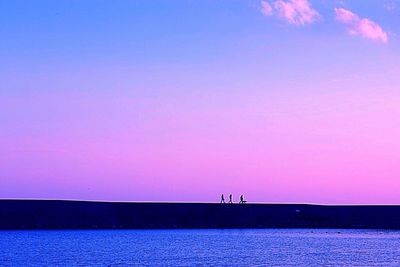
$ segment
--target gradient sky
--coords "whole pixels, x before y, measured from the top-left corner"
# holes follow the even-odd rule
[[[225,0],[135,1],[7,0],[0,3],[0,198],[32,198],[87,199],[135,201],[218,201],[221,193],[233,193],[235,201],[241,193],[251,202],[278,202],[400,204],[400,1],[378,0],[307,1],[303,0]]]

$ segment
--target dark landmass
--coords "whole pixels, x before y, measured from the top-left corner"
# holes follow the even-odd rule
[[[365,229],[400,229],[400,206],[369,206],[365,205],[345,206],[332,206],[297,204],[242,204],[186,203],[138,203],[116,202],[67,201],[61,200],[0,200],[0,229],[144,229],[207,228],[342,228]]]

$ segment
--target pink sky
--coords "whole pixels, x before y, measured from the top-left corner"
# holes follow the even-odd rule
[[[367,87],[349,92],[345,90],[334,90],[320,93],[303,91],[265,93],[258,91],[251,95],[240,93],[231,94],[221,93],[186,95],[176,97],[137,99],[117,94],[55,94],[51,96],[33,96],[29,99],[9,98],[5,107],[7,111],[16,113],[15,107],[25,107],[19,113],[19,123],[13,123],[15,128],[32,134],[13,134],[2,140],[3,153],[0,160],[2,172],[10,178],[2,184],[3,196],[37,197],[39,191],[45,198],[71,198],[127,200],[213,201],[221,193],[245,194],[252,201],[337,203],[393,203],[397,201],[400,167],[397,162],[400,145],[398,141],[400,118],[399,98],[395,86],[389,84],[379,92]],[[327,83],[333,88],[341,88],[343,81]],[[26,125],[27,119],[36,121],[35,125]],[[75,106],[76,112],[69,110],[67,106]],[[29,110],[35,110],[37,114],[29,116]],[[47,114],[52,108],[57,114]]]
[[[159,10],[149,3],[105,4],[91,13],[83,3],[61,5],[59,12],[53,12],[54,7],[43,4],[20,10],[10,2],[7,9],[0,52],[3,60],[0,65],[0,198],[94,199],[120,201],[219,201],[220,193],[233,194],[235,201],[241,193],[251,202],[277,202],[395,204],[400,203],[400,42],[398,38],[398,7],[377,1],[340,1],[267,0],[235,3],[226,0],[217,3],[167,2]]]

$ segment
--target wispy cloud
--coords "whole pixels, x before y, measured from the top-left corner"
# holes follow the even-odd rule
[[[274,0],[271,5],[268,1],[261,1],[261,11],[264,15],[269,16],[275,15],[285,20],[289,23],[295,25],[303,25],[312,23],[318,19],[320,15],[314,8],[313,10],[311,3],[307,0]]]
[[[364,37],[370,39],[384,43],[388,43],[388,37],[386,32],[382,29],[380,25],[371,20],[367,18],[361,18],[356,14],[348,10],[341,8],[335,8],[336,19],[341,23],[345,24],[347,28],[349,34],[354,35],[359,35]]]
[[[261,1],[261,12],[266,16],[271,16],[273,13],[273,9],[271,5],[266,1]]]

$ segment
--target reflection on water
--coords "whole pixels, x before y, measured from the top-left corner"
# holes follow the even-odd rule
[[[231,266],[353,266],[400,266],[400,231],[342,230],[293,230],[285,229],[279,230],[269,229],[267,230],[87,230],[77,231],[73,230],[41,231],[0,231],[0,266],[202,266],[206,265]]]

